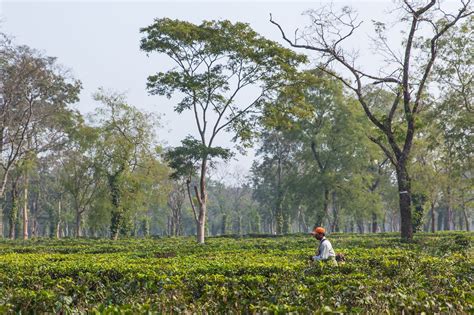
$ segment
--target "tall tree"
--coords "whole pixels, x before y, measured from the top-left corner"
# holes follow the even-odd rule
[[[149,168],[148,156],[154,154],[153,144],[154,136],[153,130],[155,121],[153,116],[143,113],[127,103],[123,95],[115,93],[108,93],[101,90],[94,97],[103,105],[97,111],[94,117],[99,133],[96,150],[98,168],[101,175],[105,176],[107,182],[112,209],[110,230],[112,239],[116,240],[121,229],[130,227],[126,225],[127,213],[137,193],[141,192],[143,188],[135,175],[142,168]]]
[[[474,146],[472,134],[472,127],[474,123],[474,118],[472,105],[474,101],[474,57],[472,53],[474,46],[472,39],[474,31],[474,17],[472,16],[464,23],[449,30],[449,38],[445,38],[441,43],[440,52],[440,62],[435,68],[435,74],[433,79],[437,82],[441,92],[435,107],[430,113],[439,131],[431,140],[431,149],[437,153],[446,177],[444,188],[446,211],[445,229],[454,229],[454,210],[457,200],[464,223],[468,230],[470,224],[468,210],[464,201],[473,201],[472,190],[473,180],[470,174],[473,168],[473,150]]]
[[[56,58],[43,56],[38,52],[26,46],[15,46],[10,41],[3,39],[0,43],[1,80],[0,89],[0,164],[2,168],[0,180],[0,198],[3,198],[10,171],[19,160],[34,149],[37,151],[37,141],[41,142],[43,151],[47,150],[45,143],[55,143],[55,136],[62,136],[62,132],[55,132],[57,125],[61,123],[60,115],[65,112],[68,105],[77,101],[81,86],[80,82],[71,78],[66,71],[62,70],[56,63]],[[56,115],[57,111],[61,112]]]
[[[361,25],[352,9],[344,6],[340,12],[335,12],[331,6],[307,12],[312,23],[303,34],[293,41],[288,38],[280,25],[270,18],[271,23],[277,26],[286,42],[293,47],[309,50],[320,54],[322,63],[321,70],[327,70],[333,63],[343,67],[351,74],[352,80],[335,74],[332,70],[327,72],[338,78],[349,89],[354,93],[369,119],[380,132],[382,137],[372,136],[371,138],[383,151],[390,160],[396,171],[399,194],[399,202],[401,221],[401,238],[409,240],[413,238],[411,180],[408,169],[413,140],[416,132],[416,119],[425,104],[424,99],[428,81],[437,57],[440,41],[454,25],[471,14],[470,0],[462,0],[458,12],[448,13],[440,7],[439,1],[433,0],[426,4],[421,4],[417,1],[403,0],[400,9],[403,14],[401,21],[408,24],[403,43],[403,54],[399,55],[390,45],[385,34],[386,24],[376,21],[376,41],[379,51],[383,52],[388,63],[379,74],[371,74],[356,65],[356,56],[349,53],[343,46],[346,41]],[[375,115],[365,96],[364,86],[372,84],[387,86],[393,95],[391,106],[382,117]],[[425,26],[431,34],[425,45],[418,45],[417,37]],[[399,126],[394,125],[394,116],[400,106],[403,114],[403,125]],[[305,41],[302,45],[298,43],[297,39]]]
[[[291,183],[290,178],[298,162],[296,162],[295,153],[298,152],[299,143],[286,132],[273,129],[262,131],[262,145],[257,151],[257,156],[261,157],[262,161],[253,165],[252,169],[254,185],[254,197],[262,206],[266,206],[270,211],[270,225],[275,227],[274,232],[277,234],[283,234],[285,226],[288,227],[288,209],[284,209],[290,188]]]
[[[276,89],[283,85],[294,72],[297,65],[306,59],[276,43],[261,37],[246,24],[226,21],[205,21],[198,25],[187,22],[164,18],[155,20],[153,24],[141,30],[145,35],[141,42],[141,49],[148,53],[155,52],[165,54],[174,62],[176,67],[167,72],[149,76],[147,87],[151,94],[165,95],[170,97],[177,92],[184,96],[175,108],[176,112],[181,113],[188,110],[193,112],[198,133],[198,139],[189,139],[188,144],[192,144],[195,148],[199,145],[199,152],[194,152],[199,158],[199,183],[194,190],[198,208],[195,216],[197,227],[197,243],[204,243],[207,205],[206,175],[211,156],[210,151],[216,147],[216,137],[225,130],[234,132],[237,138],[249,140],[251,133],[251,124],[247,121],[263,103],[273,96]],[[238,97],[245,93],[246,98]]]
[[[77,125],[71,136],[71,141],[69,142],[63,155],[60,159],[62,168],[60,174],[60,178],[65,192],[69,194],[74,208],[75,216],[75,236],[78,237],[82,236],[81,227],[84,213],[89,210],[100,189],[101,179],[96,172],[96,157],[94,154],[98,137],[98,129],[82,124]]]
[[[300,204],[311,210],[306,213],[312,217],[315,225],[327,224],[331,228],[338,229],[339,217],[342,207],[349,204],[354,210],[356,206],[355,198],[350,199],[341,196],[351,190],[351,194],[355,194],[355,190],[360,189],[366,195],[374,195],[373,183],[368,184],[374,176],[369,171],[370,165],[369,161],[381,159],[366,136],[367,132],[370,128],[361,110],[354,106],[354,100],[344,93],[343,85],[331,76],[322,71],[314,70],[301,73],[300,81],[291,88],[284,91],[274,105],[268,107],[265,113],[264,122],[266,126],[275,126],[287,131],[281,134],[296,147],[297,153],[291,156],[285,152],[285,157],[291,157],[290,164],[298,166],[294,176],[294,181],[289,185],[291,194],[295,196],[295,200],[304,201]],[[359,219],[365,218],[359,213]],[[363,210],[363,205],[357,207]],[[351,201],[344,204],[344,200]],[[293,206],[298,209],[298,204]]]

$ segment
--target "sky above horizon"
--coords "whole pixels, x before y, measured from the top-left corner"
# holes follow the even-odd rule
[[[25,44],[42,52],[46,55],[57,57],[59,64],[71,70],[73,76],[82,81],[83,87],[80,102],[74,106],[84,114],[90,112],[98,105],[92,99],[92,95],[99,87],[118,92],[125,92],[129,103],[140,109],[161,114],[164,127],[160,128],[159,139],[167,145],[176,146],[188,134],[197,135],[195,123],[190,113],[179,115],[173,112],[173,107],[177,100],[156,96],[150,96],[146,90],[146,80],[149,75],[170,69],[173,64],[164,56],[153,55],[149,57],[139,50],[139,42],[142,36],[139,32],[140,28],[150,25],[155,18],[167,17],[199,23],[203,20],[212,20],[225,19],[249,23],[252,28],[265,37],[283,44],[280,34],[277,28],[269,22],[269,13],[284,27],[288,34],[292,34],[295,29],[308,25],[309,19],[301,14],[306,10],[330,3],[330,1],[255,1],[249,2],[228,0],[216,2],[195,1],[191,2],[181,1],[168,2],[164,1],[142,1],[138,2],[124,1],[22,1],[0,0],[0,31],[12,37],[16,44]],[[343,0],[333,1],[336,6],[350,5],[356,9],[364,23],[359,31],[349,43],[355,49],[366,52],[360,55],[360,62],[375,71],[377,66],[374,56],[370,53],[368,36],[373,29],[371,20],[387,21],[387,15],[394,6],[394,0],[371,0],[365,1]],[[247,156],[237,155],[231,166],[239,168],[239,172],[248,172],[254,157],[254,149]],[[230,135],[221,135],[217,144],[231,147]],[[401,36],[394,34],[394,40],[400,42]]]

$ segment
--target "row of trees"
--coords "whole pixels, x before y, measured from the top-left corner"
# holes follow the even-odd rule
[[[271,19],[290,46],[316,52],[318,67],[304,71],[308,58],[259,35],[246,24],[226,21],[205,21],[200,25],[164,18],[141,30],[143,36],[140,47],[144,52],[164,54],[176,64],[171,70],[150,75],[147,85],[148,93],[178,97],[175,112],[190,111],[196,119],[197,137],[189,136],[176,148],[160,148],[155,137],[160,117],[140,111],[128,103],[123,95],[100,90],[93,97],[100,105],[94,113],[84,117],[70,106],[77,101],[82,85],[51,59],[26,46],[16,46],[4,37],[1,43],[1,170],[2,233],[11,238],[29,235],[118,237],[122,235],[166,234],[171,235],[196,234],[199,243],[204,243],[206,235],[254,233],[284,233],[309,230],[313,225],[325,225],[332,231],[401,231],[402,238],[411,239],[418,228],[435,229],[471,228],[469,210],[472,206],[472,34],[472,14],[469,1],[462,1],[459,10],[448,14],[434,0],[425,5],[401,2],[402,23],[409,23],[400,54],[389,45],[385,24],[375,21],[375,47],[383,53],[387,64],[375,75],[358,68],[355,56],[349,55],[342,44],[361,26],[350,9],[344,7],[338,14],[331,6],[308,12],[312,24],[292,41],[277,22]],[[258,159],[246,179],[239,172],[215,177],[214,163],[231,160],[234,150],[216,145],[218,137],[225,131],[233,134],[238,149],[244,150],[256,143]],[[339,72],[331,67],[334,63],[342,65]]]
[[[128,234],[140,228],[141,233],[148,234],[148,212],[154,204],[163,203],[167,196],[168,168],[160,159],[155,137],[156,119],[128,104],[123,96],[99,90],[93,98],[101,104],[94,113],[85,118],[70,106],[78,100],[81,84],[58,66],[54,58],[45,57],[36,51],[24,46],[15,46],[6,39],[2,43],[2,122],[1,129],[2,185],[0,189],[2,204],[2,233],[10,238],[43,235],[69,235],[82,236],[87,229],[87,235],[118,237],[119,233]]]

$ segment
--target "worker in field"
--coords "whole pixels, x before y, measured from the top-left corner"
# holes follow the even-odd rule
[[[333,248],[331,243],[325,236],[325,229],[322,227],[315,227],[311,233],[312,236],[316,238],[319,242],[318,249],[315,256],[312,256],[311,259],[313,261],[319,261],[328,262],[336,266],[338,265],[336,258],[336,254]]]

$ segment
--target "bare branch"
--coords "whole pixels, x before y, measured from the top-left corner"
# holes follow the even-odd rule
[[[372,136],[368,135],[368,138],[373,142],[379,146],[385,154],[387,158],[391,161],[392,165],[396,166],[397,165],[397,161],[396,160],[386,146],[378,139]]]

